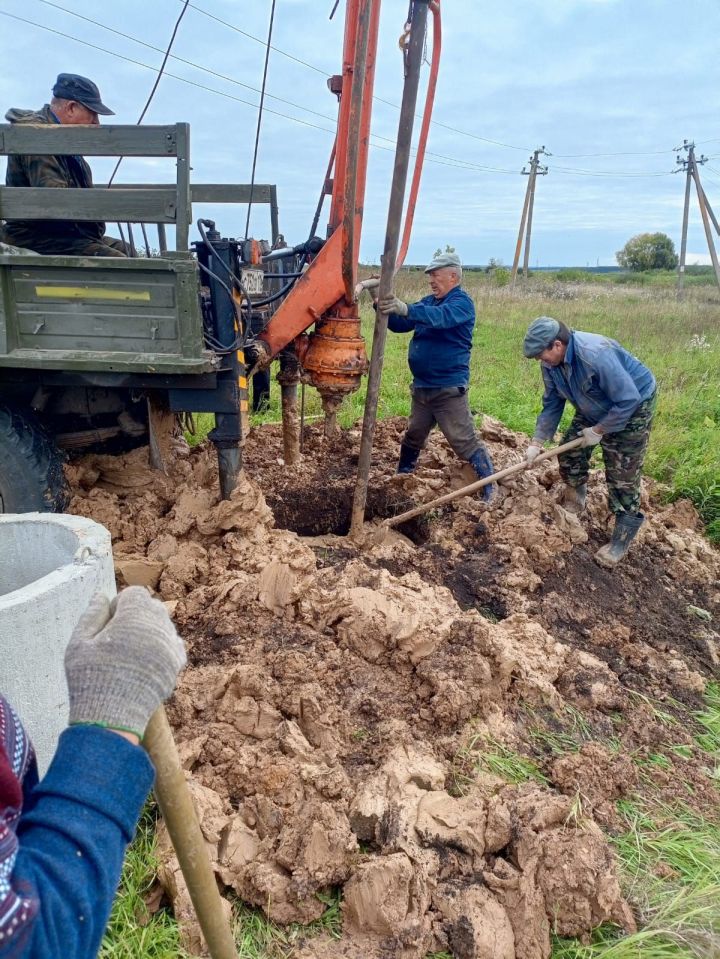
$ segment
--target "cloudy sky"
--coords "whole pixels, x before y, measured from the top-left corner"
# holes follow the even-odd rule
[[[545,145],[550,174],[538,180],[531,265],[588,265],[614,263],[614,254],[633,233],[667,231],[679,247],[684,177],[670,172],[677,166],[674,148],[689,138],[710,158],[702,171],[706,193],[720,216],[720,59],[717,54],[720,19],[719,0],[505,0],[443,0],[443,51],[436,105],[408,262],[424,262],[438,245],[453,244],[467,263],[485,263],[491,256],[511,263],[527,179],[520,172],[532,149]],[[0,102],[7,107],[41,107],[58,72],[77,72],[94,78],[121,124],[137,121],[184,0],[130,0],[102,5],[93,0],[0,0]],[[187,121],[191,124],[193,176],[197,182],[249,182],[271,0],[192,0],[178,31],[171,59],[145,122]],[[334,0],[276,0],[275,20],[256,181],[277,183],[283,232],[291,243],[306,238],[332,143],[336,107],[324,78],[340,69],[345,0],[330,21]],[[402,81],[399,40],[408,0],[383,0],[362,259],[377,262],[383,240]],[[124,161],[119,180],[171,180],[174,174],[166,160]],[[226,236],[244,233],[245,210],[229,207],[195,211],[196,215],[213,214]],[[707,250],[696,205],[691,208],[689,263]],[[257,237],[270,235],[266,210],[256,209],[250,231]],[[92,160],[97,183],[108,177],[108,160]]]

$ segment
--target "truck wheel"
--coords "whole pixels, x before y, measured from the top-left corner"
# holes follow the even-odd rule
[[[39,423],[28,414],[0,405],[0,513],[45,512],[61,512],[67,501],[67,491],[62,466],[63,456]]]

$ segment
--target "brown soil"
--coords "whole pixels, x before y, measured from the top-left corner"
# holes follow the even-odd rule
[[[166,601],[187,643],[190,663],[169,710],[220,884],[282,923],[312,921],[326,908],[316,894],[343,886],[344,935],[340,942],[313,939],[297,956],[420,957],[443,949],[458,957],[547,958],[551,925],[562,935],[583,935],[605,920],[633,929],[633,913],[621,894],[612,853],[600,827],[617,829],[615,800],[646,788],[711,810],[718,796],[701,762],[671,756],[671,771],[646,761],[650,755],[692,741],[692,718],[708,678],[718,671],[719,556],[699,534],[697,516],[688,502],[660,508],[644,493],[648,521],[625,564],[612,574],[596,566],[591,556],[609,529],[601,474],[591,478],[588,511],[579,521],[557,505],[558,472],[551,464],[509,480],[489,509],[480,500],[464,498],[400,531],[381,535],[372,527],[362,547],[347,538],[360,433],[346,431],[330,442],[310,428],[302,464],[285,469],[279,429],[265,426],[251,434],[245,450],[245,472],[230,502],[217,503],[215,458],[209,449],[179,449],[169,477],[147,471],[142,449],[122,458],[87,457],[72,466],[73,511],[94,517],[111,529],[120,585],[142,581]],[[402,420],[378,424],[367,517],[386,517],[473,480],[435,434],[413,477],[393,478]],[[478,770],[477,761],[488,739],[535,757],[551,785],[511,785]],[[483,431],[498,469],[518,460],[524,440],[489,419]],[[163,878],[195,946],[186,891],[165,836]]]

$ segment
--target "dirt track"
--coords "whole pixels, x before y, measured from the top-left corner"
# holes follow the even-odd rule
[[[245,453],[246,475],[230,503],[217,503],[214,457],[208,449],[181,450],[169,480],[146,470],[144,450],[123,459],[87,457],[69,470],[76,492],[70,510],[96,518],[111,530],[120,582],[147,582],[168,604],[189,647],[190,662],[170,712],[200,811],[204,831],[221,882],[280,922],[312,920],[326,908],[315,893],[344,886],[344,936],[340,942],[311,940],[302,956],[418,957],[443,948],[458,957],[548,957],[551,928],[562,935],[582,935],[606,919],[632,929],[633,912],[622,897],[603,828],[615,828],[614,801],[639,788],[637,760],[669,744],[691,742],[689,711],[698,706],[707,676],[717,675],[720,647],[705,610],[718,622],[720,557],[699,534],[697,516],[686,501],[662,509],[644,498],[648,521],[626,564],[612,574],[594,564],[591,553],[608,535],[602,477],[591,478],[588,513],[579,521],[556,504],[558,473],[552,464],[508,480],[491,508],[465,498],[361,551],[339,535],[347,532],[359,437],[353,430],[328,443],[310,429],[303,465],[284,470],[278,427],[262,427],[251,435]],[[402,420],[378,424],[369,516],[388,516],[471,480],[438,435],[434,435],[414,477],[393,478]],[[672,769],[649,767],[654,789],[708,810],[718,795],[701,765],[677,755]],[[478,766],[483,747],[499,743],[535,759],[545,781],[509,785]],[[497,469],[518,460],[525,440],[487,419],[484,431]],[[181,919],[190,913],[176,864],[168,851],[164,878]],[[552,736],[572,740],[577,748],[558,758]],[[684,720],[675,726],[663,722],[655,704]]]

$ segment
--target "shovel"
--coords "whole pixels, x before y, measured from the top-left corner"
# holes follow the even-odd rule
[[[200,828],[164,707],[160,706],[151,717],[142,743],[151,758],[156,771],[155,794],[182,871],[211,959],[237,959],[237,952],[230,924],[223,912],[221,898],[209,858],[206,844]]]
[[[381,527],[393,527],[456,499],[473,494],[484,487],[508,476],[524,471],[534,465],[557,456],[562,453],[584,446],[584,437],[579,437],[552,449],[541,452],[530,464],[524,460],[466,486],[437,498],[396,516],[383,520]]]

